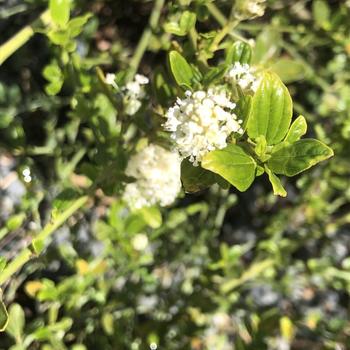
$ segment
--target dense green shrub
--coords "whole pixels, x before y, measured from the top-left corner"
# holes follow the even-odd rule
[[[0,336],[0,349],[195,349],[225,350],[230,349],[350,349],[349,331],[350,249],[349,223],[350,71],[350,1],[258,1],[156,0],[104,1],[54,0],[48,2],[29,0],[23,2],[5,1],[0,6],[4,44],[0,48],[0,279],[3,301],[0,305],[0,322],[5,330]],[[208,125],[202,108],[204,95],[212,119]],[[313,165],[334,155],[335,156],[309,169]],[[33,23],[20,32],[24,23]],[[193,125],[195,112],[199,117]]]

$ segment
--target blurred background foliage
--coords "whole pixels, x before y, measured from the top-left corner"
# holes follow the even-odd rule
[[[287,85],[294,99],[295,115],[304,114],[310,126],[307,133],[332,146],[336,156],[305,174],[283,183],[289,192],[285,199],[273,196],[266,180],[260,177],[248,192],[227,191],[214,187],[198,194],[183,196],[174,208],[131,214],[118,199],[118,173],[111,165],[122,162],[115,140],[121,131],[116,123],[115,108],[104,92],[95,68],[119,72],[129,68],[130,57],[148,21],[154,1],[142,0],[74,0],[72,18],[79,17],[62,36],[51,30],[43,30],[1,65],[0,74],[0,254],[6,260],[15,257],[50,219],[51,210],[68,204],[70,195],[56,196],[67,188],[84,189],[104,170],[109,180],[87,205],[59,228],[41,256],[34,259],[2,286],[4,303],[8,306],[10,321],[6,332],[0,334],[0,349],[73,349],[171,349],[249,350],[325,349],[350,350],[349,294],[350,290],[350,83],[350,1],[297,0],[270,0],[263,18],[241,22],[234,34],[235,38],[255,39],[253,61],[275,70]],[[143,58],[139,71],[151,77],[157,69],[166,69],[166,51],[174,44],[166,30],[170,22],[177,22],[182,11],[189,8],[197,13],[199,27],[203,33],[220,28],[232,4],[230,0],[168,0],[158,26],[152,33],[149,49]],[[48,5],[44,0],[0,0],[1,43],[7,40],[25,25],[35,20]],[[138,128],[152,132],[152,122],[147,124],[140,119]]]

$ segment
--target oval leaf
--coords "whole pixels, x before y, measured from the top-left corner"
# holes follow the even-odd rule
[[[10,335],[16,340],[21,339],[22,336],[25,323],[25,316],[24,312],[22,308],[19,304],[15,303],[10,306],[9,311],[9,321],[6,330],[6,332]]]
[[[52,19],[56,24],[60,26],[64,26],[68,23],[70,14],[70,0],[50,0],[49,4],[50,14],[52,18]]]
[[[268,145],[273,145],[278,143],[283,139],[287,132],[292,118],[292,101],[288,90],[277,75],[273,73],[265,73],[263,78],[252,100],[252,106],[249,117],[247,128],[249,137],[255,139],[261,135],[265,136]]]
[[[169,55],[169,59],[171,71],[178,85],[188,87],[192,86],[191,85],[191,83],[194,76],[193,70],[186,60],[181,54],[176,51],[171,51]]]
[[[209,153],[204,157],[201,163],[202,167],[215,173],[221,176],[240,191],[244,191],[250,187],[255,177],[256,164],[253,158],[247,154],[245,152],[241,147],[232,144],[221,150],[216,150]]]
[[[306,132],[307,130],[307,124],[305,119],[303,116],[299,116],[292,124],[290,128],[284,141],[291,143],[293,143],[300,139]]]
[[[186,11],[181,15],[179,26],[182,31],[186,34],[195,26],[196,20],[196,15],[194,12]]]
[[[236,62],[239,62],[243,64],[245,63],[249,64],[251,60],[252,55],[252,51],[250,45],[246,43],[238,41],[233,44],[227,51],[225,61],[228,64],[232,64]]]
[[[284,147],[273,153],[267,164],[270,170],[277,174],[283,174],[287,176],[293,176],[308,169],[319,162],[333,156],[333,150],[320,141],[313,139],[303,139],[285,147]]]

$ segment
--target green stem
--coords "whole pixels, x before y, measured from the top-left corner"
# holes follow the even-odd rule
[[[218,48],[218,47],[221,42],[228,34],[232,32],[233,28],[238,24],[238,22],[234,20],[233,20],[228,21],[218,33],[215,37],[213,41],[210,46],[209,51],[211,52],[215,52]]]
[[[13,275],[27,262],[33,257],[36,256],[35,251],[38,251],[38,246],[42,244],[39,243],[42,242],[53,233],[70,217],[87,202],[89,196],[82,196],[75,201],[52,222],[46,225],[42,231],[34,238],[31,244],[28,248],[23,249],[18,256],[9,263],[5,268],[0,275],[0,285],[4,283]]]
[[[0,65],[22,46],[35,34],[35,28],[40,24],[48,25],[51,21],[49,10],[47,10],[41,14],[38,19],[29,25],[26,26],[22,29],[10,39],[0,46]]]
[[[165,0],[155,0],[155,4],[152,11],[149,22],[148,27],[144,31],[139,41],[133,56],[130,62],[130,69],[126,80],[132,80],[137,71],[140,64],[142,58],[149,44],[152,35],[152,31],[156,29]]]
[[[223,26],[227,23],[227,19],[226,18],[218,8],[212,3],[209,3],[206,5],[208,9],[211,14],[217,21],[221,26]]]
[[[219,24],[223,27],[228,24],[228,20],[227,19],[222,13],[213,3],[210,3],[206,5],[210,13]],[[249,41],[236,31],[233,30],[233,27],[227,34],[240,41],[245,42],[249,44]],[[239,25],[235,22],[235,26]]]
[[[197,44],[198,34],[194,27],[189,31],[188,36],[189,40],[194,53],[196,54],[197,50]]]

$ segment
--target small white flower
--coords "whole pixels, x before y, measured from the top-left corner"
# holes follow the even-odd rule
[[[107,73],[105,79],[105,83],[112,86],[117,90],[118,90],[118,86],[115,81],[116,77],[116,75],[112,73]]]
[[[123,98],[125,109],[125,113],[128,115],[134,115],[140,108],[142,104],[141,100],[146,96],[144,86],[149,83],[149,79],[142,75],[136,74],[134,80],[126,84],[126,85],[122,90],[124,94],[124,98]]]
[[[141,234],[141,233],[135,235],[132,240],[132,245],[134,249],[138,251],[142,251],[146,249],[149,243],[148,238],[145,234]]]
[[[234,132],[243,133],[239,120],[233,111],[235,105],[230,99],[230,97],[225,90],[210,89],[207,91],[198,91],[194,92],[186,91],[184,99],[178,98],[174,106],[168,109],[166,116],[167,120],[163,127],[167,130],[171,132],[171,136],[175,143],[176,148],[183,159],[189,157],[189,160],[196,166],[202,159],[204,155],[213,150],[226,147],[228,136]]]
[[[131,157],[128,163],[126,171],[126,176],[134,177],[136,181],[126,185],[123,197],[125,201],[131,208],[138,209],[147,206],[158,204],[162,206],[168,206],[174,202],[181,188],[180,173],[180,159],[178,154],[167,150],[157,145],[150,144],[141,151]]]
[[[135,75],[135,80],[138,84],[143,85],[147,84],[149,83],[149,79],[145,76],[138,74]]]
[[[235,14],[236,18],[238,18],[242,20],[245,19],[251,19],[256,17],[260,17],[264,15],[266,4],[266,0],[239,0],[236,2],[235,9]]]
[[[260,79],[256,77],[257,76],[252,73],[252,68],[247,64],[242,64],[239,62],[235,62],[233,66],[228,72],[226,76],[227,79],[232,82],[239,85],[243,91],[249,92],[250,91],[255,93],[260,83]]]

